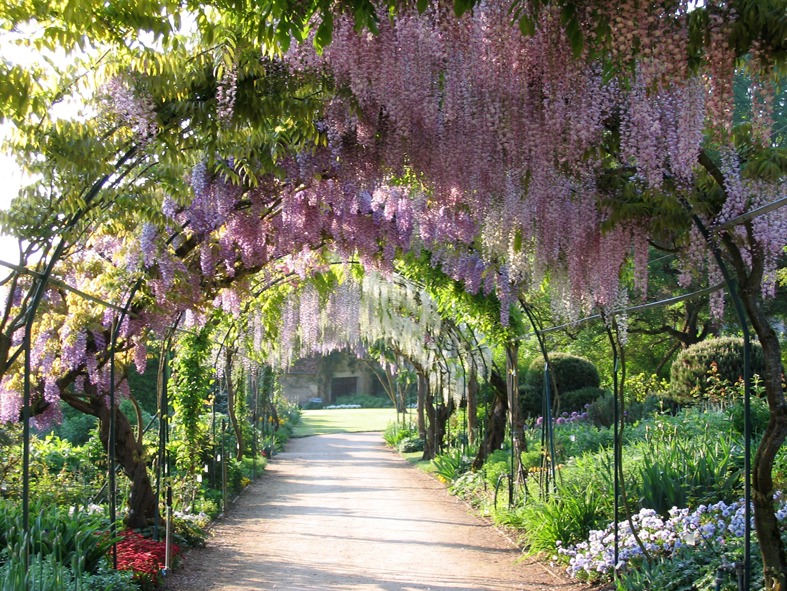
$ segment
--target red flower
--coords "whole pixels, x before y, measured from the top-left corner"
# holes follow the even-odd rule
[[[166,551],[166,544],[162,541],[158,542],[144,537],[136,531],[127,530],[120,533],[123,538],[117,545],[118,570],[134,570],[134,578],[144,585],[148,583],[154,587],[158,585],[160,572],[164,567]],[[170,550],[172,559],[179,554],[180,550],[177,545],[171,543]]]

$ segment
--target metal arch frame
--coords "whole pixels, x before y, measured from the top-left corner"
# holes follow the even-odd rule
[[[734,303],[744,337],[744,379],[745,495],[744,588],[748,591],[750,578],[751,498],[751,467],[750,463],[751,447],[750,400],[750,338],[747,321],[737,291],[737,284],[728,272],[711,232],[725,229],[773,211],[787,204],[787,196],[708,230],[685,200],[683,205],[688,209],[695,224],[711,249],[724,278],[726,288]],[[67,286],[51,276],[66,247],[66,242],[62,237],[55,247],[42,273],[0,261],[2,265],[35,276],[36,282],[32,299],[24,315],[25,321],[22,347],[24,354],[24,388],[22,413],[23,431],[23,524],[25,533],[29,531],[30,414],[31,382],[31,333],[38,308],[49,283],[61,285],[73,292],[95,301],[93,297]],[[85,198],[86,206],[75,214],[65,225],[65,229],[73,228],[89,209],[89,205],[110,178],[107,174],[95,182],[88,191]],[[125,307],[119,310],[121,320],[113,327],[110,360],[110,400],[114,403],[114,350],[116,345],[118,327],[129,311],[128,306],[137,288],[136,285]],[[679,298],[671,298],[670,303],[718,290],[720,285]],[[137,148],[132,148],[116,163],[118,168],[134,156]],[[630,311],[660,305],[656,303],[626,309]],[[559,326],[534,332],[539,333],[560,329]],[[114,440],[114,431],[110,426],[110,438]],[[114,481],[114,471],[110,470],[110,479]],[[110,423],[114,418],[114,408],[110,415]],[[30,561],[27,551],[25,557],[26,564]],[[105,305],[118,309],[110,304],[101,302]],[[114,485],[112,488],[110,497],[114,495]],[[581,320],[588,322],[593,317]]]

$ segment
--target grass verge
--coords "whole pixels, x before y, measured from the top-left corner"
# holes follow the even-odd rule
[[[337,409],[303,410],[300,423],[294,426],[293,437],[303,437],[322,434],[350,432],[380,432],[384,431],[389,422],[396,420],[396,413],[394,408],[386,408],[382,409]]]
[[[415,452],[400,452],[400,455],[413,466],[429,474],[436,474],[436,469],[434,465],[431,461],[422,459],[423,455],[423,451],[419,451]]]

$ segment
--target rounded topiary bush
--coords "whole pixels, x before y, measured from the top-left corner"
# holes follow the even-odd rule
[[[549,357],[558,391],[561,398],[560,411],[564,412],[582,411],[586,402],[582,402],[577,406],[569,401],[568,393],[587,388],[600,388],[600,377],[594,364],[585,358],[563,353],[551,353]],[[542,410],[544,387],[544,361],[540,357],[532,362],[525,375],[525,385],[520,394],[521,405],[524,416],[541,416]]]
[[[681,352],[671,366],[670,379],[671,395],[679,401],[714,399],[732,396],[732,386],[743,377],[743,339],[735,337],[724,337],[704,341],[691,346]],[[761,345],[752,342],[751,355],[751,366],[752,374],[763,374],[763,357]]]

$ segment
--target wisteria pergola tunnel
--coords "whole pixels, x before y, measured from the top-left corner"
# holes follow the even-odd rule
[[[745,339],[744,367],[753,341],[763,346],[764,370],[760,378],[771,416],[756,454],[750,451],[750,371],[746,369],[746,500],[763,558],[766,589],[787,589],[787,560],[774,510],[773,462],[787,435],[781,344],[765,310],[778,285],[787,239],[787,99],[784,90],[787,15],[782,1],[675,2],[540,0],[330,4],[281,0],[232,7],[162,1],[128,13],[91,0],[79,0],[82,10],[41,12],[26,6],[0,13],[18,47],[68,56],[35,65],[8,58],[0,71],[2,116],[9,126],[8,148],[25,171],[25,185],[0,218],[1,232],[18,238],[18,256],[3,256],[3,314],[0,326],[0,420],[24,423],[26,479],[31,426],[57,420],[61,403],[99,418],[109,460],[108,487],[113,521],[116,462],[133,482],[128,521],[137,525],[159,514],[170,420],[166,389],[202,361],[167,368],[175,340],[186,337],[216,366],[212,376],[196,372],[188,378],[205,385],[217,376],[238,441],[244,431],[232,414],[232,398],[303,356],[347,349],[382,358],[391,370],[405,367],[418,377],[418,420],[428,434],[427,454],[436,452],[450,407],[473,404],[480,382],[494,392],[486,425],[471,424],[481,455],[499,447],[508,427],[514,465],[519,459],[517,344],[527,335],[536,336],[548,369],[549,331],[595,318],[603,322],[613,354],[615,409],[623,402],[627,316],[703,294],[719,319],[728,298]],[[143,371],[153,349],[161,363],[159,386],[160,452],[154,486],[118,400],[126,396],[128,367]],[[647,281],[665,252],[683,295],[665,299]],[[547,418],[560,400],[547,377],[543,407]],[[615,430],[615,479],[622,474],[621,441]],[[750,519],[746,515],[746,589],[750,576]],[[506,350],[506,367],[495,367],[490,350]],[[74,105],[70,114],[53,107],[64,102]],[[512,468],[510,500],[519,477]]]

